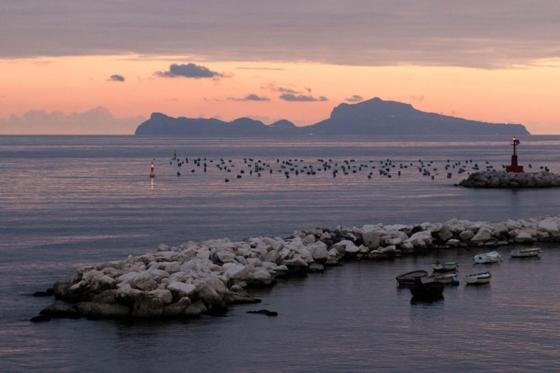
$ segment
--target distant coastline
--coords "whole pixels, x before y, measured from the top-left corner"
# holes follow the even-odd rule
[[[299,127],[287,120],[280,120],[268,125],[260,121],[245,117],[229,122],[213,118],[199,118],[173,117],[160,113],[153,113],[148,120],[140,124],[134,135],[149,136],[227,137],[290,137],[321,136],[376,137],[380,136],[409,137],[487,136],[529,136],[529,132],[523,124],[493,123],[484,122],[420,111],[409,104],[373,98],[356,104],[341,104],[334,108],[329,118],[311,125]]]

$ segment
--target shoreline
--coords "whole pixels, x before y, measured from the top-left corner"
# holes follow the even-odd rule
[[[277,279],[325,271],[330,267],[354,260],[384,260],[402,256],[422,255],[439,250],[463,248],[491,248],[516,244],[524,245],[539,242],[560,242],[560,216],[552,217],[524,219],[493,223],[453,219],[443,223],[425,223],[410,225],[366,225],[358,227],[319,228],[295,232],[291,237],[257,237],[235,242],[225,239],[190,242],[171,247],[162,243],[155,252],[78,269],[71,279],[57,282],[47,292],[38,292],[36,296],[54,296],[56,300],[31,321],[47,321],[53,318],[73,318],[186,319],[198,317],[203,314],[218,315],[225,313],[231,305],[260,302],[250,294],[250,289],[258,287],[272,287]]]

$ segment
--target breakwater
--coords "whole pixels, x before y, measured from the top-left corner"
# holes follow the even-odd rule
[[[46,321],[53,317],[76,318],[193,318],[205,314],[222,314],[233,304],[259,302],[249,294],[252,287],[272,286],[278,278],[323,271],[346,260],[384,260],[404,255],[421,255],[432,251],[452,248],[491,247],[539,242],[560,242],[560,216],[489,223],[454,219],[443,223],[426,223],[411,225],[365,225],[361,227],[337,227],[333,229],[321,228],[295,232],[291,237],[258,237],[236,242],[224,239],[185,243],[177,246],[160,245],[157,251],[116,261],[80,268],[71,279],[55,283],[46,293],[55,297],[55,301],[40,312],[34,321]]]
[[[541,188],[560,187],[560,175],[554,173],[543,171],[544,172],[518,173],[513,173],[502,171],[484,171],[482,172],[475,172],[459,183],[460,186],[474,188],[507,188],[511,189],[520,188]]]

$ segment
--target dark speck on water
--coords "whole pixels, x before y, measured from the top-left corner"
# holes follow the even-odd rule
[[[460,262],[459,281],[468,272],[482,271],[471,263],[477,249],[441,252],[439,257],[403,258],[385,262],[353,262],[302,278],[283,280],[272,289],[257,289],[254,295],[262,299],[262,309],[275,311],[282,317],[257,317],[248,313],[255,305],[236,305],[223,317],[206,317],[190,322],[81,320],[30,320],[53,299],[32,294],[50,288],[54,281],[71,277],[74,268],[152,251],[159,243],[176,244],[191,240],[229,237],[233,239],[265,235],[290,235],[294,230],[319,226],[437,222],[455,218],[495,221],[560,214],[560,190],[473,190],[454,187],[476,164],[498,168],[509,161],[509,145],[505,139],[436,141],[339,139],[263,140],[174,139],[131,137],[4,137],[0,138],[0,372],[48,371],[53,372],[125,371],[262,372],[357,372],[386,371],[447,372],[560,371],[560,276],[560,249],[554,245],[543,246],[542,260],[508,260],[488,268],[493,275],[490,287],[445,287],[443,302],[410,305],[411,291],[396,289],[395,275],[416,269],[428,269],[435,260]],[[520,163],[560,172],[560,137],[525,138],[520,154]],[[175,150],[191,171],[178,178],[176,162],[168,163]],[[149,164],[154,158],[157,177],[149,179]],[[243,159],[250,165],[262,161],[252,174]],[[292,164],[281,172],[276,171],[290,159]],[[507,247],[499,250],[508,259]],[[264,164],[273,165],[275,171],[264,168]]]

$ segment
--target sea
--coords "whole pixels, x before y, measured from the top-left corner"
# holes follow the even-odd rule
[[[454,218],[495,221],[560,214],[560,189],[524,190],[467,189],[454,186],[471,171],[508,164],[511,152],[510,139],[316,139],[190,139],[119,136],[0,136],[0,372],[433,372],[515,372],[560,371],[560,252],[558,245],[546,245],[539,260],[509,260],[508,247],[498,249],[506,259],[499,265],[479,268],[471,262],[476,249],[442,252],[428,256],[402,258],[386,262],[351,262],[305,278],[281,281],[273,288],[256,292],[263,304],[235,306],[223,317],[206,316],[189,322],[55,320],[41,324],[28,321],[52,300],[31,295],[71,276],[77,267],[154,251],[161,242],[171,245],[188,241],[228,237],[235,240],[258,236],[289,236],[297,229],[375,224],[407,224],[444,221]],[[460,277],[473,271],[490,270],[493,276],[490,287],[472,288],[461,285],[444,290],[444,300],[431,304],[411,304],[410,292],[396,288],[395,275],[412,269],[428,269],[435,260],[457,260],[460,264]],[[560,137],[534,136],[522,139],[519,149],[520,161],[530,172],[546,168],[560,173]],[[312,165],[317,172],[285,175],[284,163]],[[245,164],[259,161],[271,165],[275,172],[249,173]],[[319,170],[324,161],[347,166],[348,174]],[[278,311],[279,317],[246,314],[257,307]],[[215,167],[223,161],[232,165],[230,174]],[[156,178],[148,178],[151,160],[155,166]],[[179,167],[171,160],[175,155],[186,163]],[[207,163],[207,172],[193,162]],[[379,169],[387,169],[391,177],[379,173]]]

